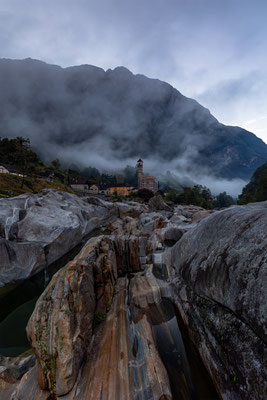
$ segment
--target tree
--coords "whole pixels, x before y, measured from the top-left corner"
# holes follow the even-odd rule
[[[98,169],[94,167],[89,166],[82,171],[81,175],[82,175],[87,179],[88,179],[89,184],[100,184],[101,182],[101,175]]]
[[[232,197],[225,192],[223,192],[219,194],[213,202],[213,206],[216,208],[221,208],[228,207],[234,204],[236,204],[235,203]]]
[[[112,185],[115,186],[116,184],[116,179],[115,175],[111,175],[104,173],[102,173],[101,176],[101,182],[103,185],[112,186]]]
[[[139,190],[138,191],[138,197],[139,197],[145,201],[146,202],[148,202],[154,195],[154,193],[148,189],[144,188]]]
[[[174,189],[170,189],[167,194],[166,197],[167,201],[170,201],[174,203],[177,203],[177,198],[178,194],[176,190]]]
[[[199,206],[207,209],[211,209],[212,207],[212,198],[210,190],[208,188],[201,185],[196,185],[191,188],[189,187],[185,187],[183,192],[177,196],[175,202],[177,203],[190,204]]]
[[[56,159],[52,161],[51,164],[55,170],[59,170],[60,168],[60,163],[59,159]]]
[[[15,161],[14,165],[17,166],[20,171],[22,175],[22,180],[21,187],[22,189],[25,181],[25,176],[31,172],[34,172],[36,164],[36,162],[40,162],[40,161],[37,155],[32,151],[29,138],[18,137],[15,139],[15,151],[13,152],[13,156]]]
[[[137,178],[137,172],[136,168],[128,165],[124,168],[123,172],[124,178],[124,182],[129,185],[132,186],[137,186],[138,181]]]
[[[29,160],[27,164],[31,163],[31,165],[37,167],[43,164],[35,152],[31,149],[30,140],[23,137],[17,137],[12,139],[4,138],[0,140],[0,154],[1,162],[9,164],[18,167],[21,171],[25,162],[25,158]]]
[[[246,204],[250,202],[256,202],[263,201],[267,200],[267,163],[264,164],[257,168],[252,177],[250,182],[243,188],[242,193],[239,197],[238,204]]]

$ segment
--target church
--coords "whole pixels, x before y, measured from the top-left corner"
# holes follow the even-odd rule
[[[143,162],[140,158],[137,162],[137,166],[138,184],[138,190],[146,188],[154,193],[158,191],[158,183],[155,177],[154,176],[144,175],[143,172]]]

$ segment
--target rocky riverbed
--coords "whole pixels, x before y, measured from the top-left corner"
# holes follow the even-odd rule
[[[25,195],[6,200],[0,200],[1,261],[0,266],[0,303],[6,306],[17,288],[29,288],[29,282],[47,270],[48,280],[40,286],[37,303],[33,303],[30,320],[27,313],[19,323],[26,328],[29,344],[33,351],[17,357],[0,356],[0,399],[7,400],[78,399],[135,400],[192,399],[263,400],[267,391],[266,350],[266,306],[267,202],[235,207],[213,213],[194,206],[167,206],[160,197],[153,198],[148,205],[133,203],[109,203],[96,198],[79,198],[74,195],[47,190],[37,195]],[[11,312],[1,313],[0,332],[14,312],[11,307]],[[14,336],[13,348],[19,347]],[[16,307],[25,304],[25,298]],[[83,242],[83,248],[76,247]]]

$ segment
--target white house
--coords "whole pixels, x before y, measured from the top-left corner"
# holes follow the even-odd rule
[[[0,173],[9,173],[9,170],[2,164],[0,164]]]
[[[99,189],[95,184],[91,186],[90,185],[89,192],[92,194],[98,194],[99,193]]]
[[[12,166],[8,164],[2,163],[0,163],[0,175],[1,173],[6,174],[11,174],[15,175],[22,176],[22,173],[20,172]]]

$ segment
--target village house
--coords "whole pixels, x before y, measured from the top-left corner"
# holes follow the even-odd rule
[[[73,190],[76,191],[88,191],[88,184],[80,182],[77,182],[73,183],[70,185]]]
[[[94,184],[90,186],[89,189],[89,193],[92,194],[99,194],[99,189],[97,185]]]
[[[143,174],[143,162],[140,158],[137,162],[137,166],[138,184],[138,190],[143,189],[147,189],[154,193],[158,191],[158,183],[156,179],[156,177]]]
[[[7,174],[11,174],[15,175],[22,176],[22,173],[12,166],[8,164],[2,163],[0,163],[0,173]]]

